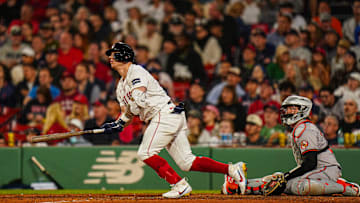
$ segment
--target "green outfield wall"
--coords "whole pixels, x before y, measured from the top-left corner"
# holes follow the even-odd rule
[[[126,147],[37,147],[15,148],[0,148],[0,185],[6,184],[13,179],[22,178],[24,184],[30,184],[34,182],[45,182],[49,181],[31,161],[33,155],[65,189],[117,189],[121,190],[132,189],[168,189],[169,185],[163,180],[158,177],[156,173],[137,158],[137,147],[128,146]],[[261,177],[272,173],[276,171],[287,171],[296,166],[291,149],[270,148],[212,148],[192,147],[194,154],[202,156],[207,156],[219,161],[236,163],[241,160],[248,164],[248,177],[251,178]],[[169,161],[170,165],[182,176],[188,177],[190,183],[194,189],[209,190],[221,188],[220,187],[223,182],[223,175],[197,172],[182,172],[170,157],[166,151],[162,151],[160,155]],[[343,168],[343,177],[352,181],[360,182],[360,149],[337,149],[333,151]]]

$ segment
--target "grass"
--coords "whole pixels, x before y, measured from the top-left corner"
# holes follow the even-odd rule
[[[48,194],[46,195],[53,194],[151,194],[158,193],[156,194],[167,192],[167,190],[122,190],[124,191],[116,190],[65,190],[18,190],[14,189],[16,190],[0,190],[0,195],[11,194]],[[219,190],[196,190],[191,192],[194,194],[201,193],[216,194],[220,194]]]

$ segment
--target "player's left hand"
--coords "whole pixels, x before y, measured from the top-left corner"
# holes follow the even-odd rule
[[[271,176],[269,182],[267,182],[264,186],[263,191],[264,189],[264,194],[265,196],[274,195],[280,195],[285,189],[287,181],[286,180],[284,174],[280,172],[277,172],[272,175]]]
[[[119,120],[109,123],[106,123],[100,127],[104,129],[104,133],[107,134],[111,134],[116,132],[120,132],[123,131],[124,125],[125,127],[125,122],[123,120],[119,119]]]
[[[175,107],[174,108],[174,109],[172,113],[176,114],[180,114],[181,113],[185,110],[185,106],[183,102],[181,102]]]

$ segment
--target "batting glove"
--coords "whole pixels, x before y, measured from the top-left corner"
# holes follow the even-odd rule
[[[119,120],[112,122],[103,124],[101,127],[103,130],[104,128],[104,133],[106,134],[110,134],[118,132],[122,132],[124,127],[126,123],[123,120],[119,119]]]
[[[182,113],[185,109],[185,107],[183,106],[185,106],[183,102],[181,102],[175,107],[174,108],[174,109],[172,113],[177,114],[178,114]]]

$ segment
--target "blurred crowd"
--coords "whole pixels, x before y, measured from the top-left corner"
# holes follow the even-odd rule
[[[331,146],[360,147],[360,47],[359,43],[360,25],[360,1],[288,0],[67,0],[0,0],[0,146],[79,146],[137,144],[141,142],[145,124],[137,118],[121,133],[109,135],[88,135],[37,144],[28,143],[32,136],[61,132],[77,131],[96,128],[107,122],[117,119],[121,112],[114,90],[120,77],[110,67],[105,51],[115,42],[122,41],[130,45],[136,53],[136,63],[148,70],[159,82],[174,102],[185,102],[188,125],[188,139],[192,145],[216,147],[238,147],[251,146],[288,147],[291,131],[280,124],[280,104],[288,95],[296,94],[307,97],[314,102],[310,119],[319,126]]]

